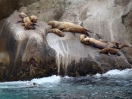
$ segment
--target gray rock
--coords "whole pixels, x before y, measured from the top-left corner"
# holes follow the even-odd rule
[[[80,33],[78,33],[74,35],[72,33],[68,32],[64,32],[66,36],[62,37],[58,37],[60,36],[50,33],[46,32],[52,27],[46,24],[48,23],[46,23],[38,20],[37,25],[35,30],[26,30],[22,25],[21,27],[21,23],[17,23],[20,19],[18,15],[19,14],[18,12],[14,12],[10,17],[5,20],[2,21],[0,25],[1,30],[0,39],[1,37],[0,47],[1,45],[0,54],[0,68],[1,66],[0,79],[1,81],[8,80],[22,80],[36,78],[45,76],[49,76],[55,74],[62,75],[62,76],[66,75],[71,76],[79,76],[92,75],[98,73],[103,73],[109,71],[107,70],[116,69],[120,69],[131,68],[132,66],[130,63],[131,58],[128,62],[126,57],[122,54],[121,56],[117,56],[111,55],[111,56],[99,54],[99,49],[95,48],[94,47],[82,44],[79,39],[80,35]]]
[[[0,81],[9,80],[22,80],[41,77],[45,76],[49,76],[55,74],[62,75],[75,76],[79,76],[92,75],[98,73],[104,73],[110,70],[115,69],[121,69],[132,68],[132,53],[131,48],[124,48],[120,50],[121,56],[111,55],[110,56],[103,54],[99,54],[100,49],[90,46],[82,44],[79,39],[80,33],[73,34],[69,32],[64,32],[65,36],[61,37],[52,33],[46,33],[51,27],[45,23],[51,20],[65,21],[72,22],[76,24],[81,25],[85,28],[93,32],[89,35],[94,38],[99,39],[94,33],[99,35],[103,40],[110,41],[114,40],[121,43],[131,45],[132,41],[132,36],[131,29],[132,31],[131,18],[131,5],[132,1],[130,0],[122,1],[124,0],[112,0],[108,1],[104,0],[55,0],[57,1],[51,0],[40,0],[39,2],[35,2],[30,5],[20,8],[19,11],[20,12],[23,11],[29,15],[33,14],[38,16],[38,20],[37,25],[35,30],[25,30],[21,23],[17,23],[20,19],[18,16],[18,12],[15,12],[10,16],[6,19],[0,22],[0,38],[1,42],[0,43],[0,59]]]

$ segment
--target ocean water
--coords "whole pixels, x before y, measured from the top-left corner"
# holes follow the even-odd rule
[[[33,79],[30,81],[23,81],[5,82],[1,82],[0,85],[0,99],[132,99],[132,69],[126,69],[126,70],[119,71],[121,70],[112,70],[104,74],[98,74],[91,76],[79,77],[73,78],[75,77],[64,77],[56,76],[54,75],[50,77],[46,77],[37,79]],[[32,84],[35,83],[35,85]]]

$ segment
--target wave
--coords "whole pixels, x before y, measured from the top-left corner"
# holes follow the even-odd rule
[[[34,82],[39,84],[48,83],[56,83],[60,81],[61,79],[61,77],[59,76],[54,75],[50,77],[45,77],[37,79],[30,80],[32,81],[30,82]]]
[[[115,78],[132,78],[132,69],[119,70],[115,69],[116,70],[111,70],[103,74],[97,74],[93,76],[95,77],[102,77]]]
[[[54,75],[49,77],[37,78],[35,78],[30,81],[21,81],[5,82],[1,82],[0,84],[0,88],[21,88],[30,87],[34,87],[33,83],[40,85],[44,85],[45,83],[49,84],[53,83],[51,84],[54,84],[58,83],[64,80],[67,82],[75,82],[76,80],[79,81],[83,79],[88,80],[88,79],[93,80],[94,77],[94,80],[98,80],[95,78],[100,78],[98,79],[102,78],[107,77],[105,78],[114,79],[112,78],[116,79],[114,78],[123,79],[130,79],[131,81],[132,77],[132,69],[119,70],[115,69],[116,70],[111,70],[103,74],[98,74],[91,76],[80,77],[78,78],[77,76],[77,78],[65,76],[66,77],[62,77]]]

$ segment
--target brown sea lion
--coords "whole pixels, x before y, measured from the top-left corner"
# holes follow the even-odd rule
[[[24,17],[29,17],[23,12],[22,11],[19,15],[19,16],[22,20]]]
[[[85,44],[90,45],[90,43],[88,41],[84,40],[86,37],[86,35],[80,35],[80,41]]]
[[[33,15],[32,15],[29,17],[32,22],[35,23],[37,22],[37,16]]]
[[[89,35],[86,29],[81,26],[74,24],[70,22],[62,22],[54,21],[50,21],[49,20],[48,25],[51,25],[53,29],[54,28],[57,28],[63,31],[68,32],[78,33],[82,33],[88,35]]]
[[[29,30],[30,29],[35,29],[34,24],[33,24],[29,22],[24,22],[26,23],[22,23],[22,26],[26,26],[24,27]]]
[[[28,23],[26,22],[31,23],[33,24],[33,21],[32,23],[29,17],[24,17],[22,20],[23,23]]]
[[[117,48],[117,44],[113,42],[107,42],[107,48]]]
[[[93,38],[86,37],[85,35],[80,35],[80,41],[85,44],[89,45],[93,45],[93,46],[101,49],[106,48],[113,48],[120,49],[126,47],[131,47],[125,44],[123,45],[115,41],[108,42],[104,41],[101,39],[97,40]]]
[[[66,35],[64,33],[57,28],[54,28],[48,31],[56,34],[60,36],[60,37],[64,37]]]
[[[131,47],[125,44],[121,45],[121,44],[116,47],[119,49],[121,49],[125,47]]]
[[[100,49],[99,53],[111,55],[109,54],[112,54],[120,56],[120,54],[118,50],[113,48],[105,48],[101,50]]]
[[[19,16],[22,20],[21,20],[16,23],[23,22],[23,19],[26,17],[29,17],[23,12],[22,11],[19,15]]]
[[[25,26],[26,29],[35,29],[34,25],[36,25],[32,22],[31,21],[29,17],[24,17],[22,20],[23,24],[22,22],[22,26]]]
[[[101,42],[107,43],[109,41],[105,41],[101,39],[98,40]]]
[[[115,41],[112,41],[107,43],[107,48],[114,48],[121,49],[125,47],[131,47],[129,45],[123,44],[120,43]]]
[[[86,37],[82,35],[80,37],[81,42],[86,44],[94,46],[94,47],[102,49],[107,47],[107,43],[101,42],[100,41],[93,38]]]
[[[31,21],[30,17],[29,17],[23,12],[22,11],[19,15],[19,17],[23,20],[17,22],[22,22],[22,26],[25,26],[26,29],[35,29],[34,24],[35,26],[34,22]]]

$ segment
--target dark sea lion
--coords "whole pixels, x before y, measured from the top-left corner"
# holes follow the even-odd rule
[[[112,54],[120,56],[120,54],[118,50],[113,48],[105,48],[101,50],[100,49],[99,53],[104,54],[108,54],[108,55]]]

